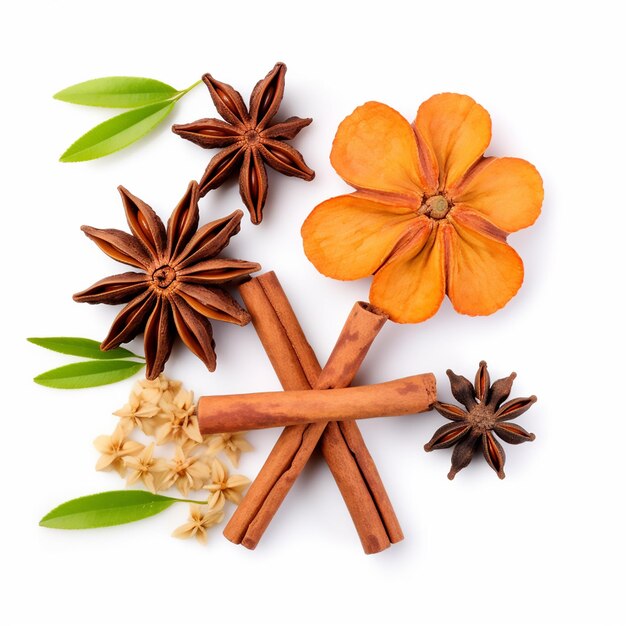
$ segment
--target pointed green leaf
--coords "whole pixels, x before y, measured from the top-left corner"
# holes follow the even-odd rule
[[[56,93],[53,97],[58,100],[81,105],[118,108],[134,108],[164,101],[180,93],[174,87],[154,79],[139,77],[104,77],[87,81],[71,86]]]
[[[116,116],[100,124],[89,131],[72,144],[60,158],[61,162],[74,162],[95,159],[118,151],[136,141],[148,133],[166,118],[176,103],[167,101],[154,104],[131,110]]]
[[[139,490],[120,490],[100,493],[86,496],[71,500],[62,504],[51,511],[40,520],[39,525],[51,528],[64,529],[85,529],[118,525],[137,521],[158,514],[180,500]]]
[[[100,350],[100,342],[86,338],[74,337],[47,337],[45,338],[28,338],[27,340],[32,343],[39,346],[59,353],[93,359],[104,360],[132,358],[143,358],[124,348],[117,348],[106,351]]]
[[[105,385],[123,380],[130,377],[141,370],[146,364],[132,361],[116,360],[96,360],[74,363],[50,370],[39,375],[34,378],[35,382],[44,386],[62,389],[70,389],[85,388]]]

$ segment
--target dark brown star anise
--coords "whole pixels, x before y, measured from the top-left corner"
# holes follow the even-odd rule
[[[239,232],[243,211],[237,211],[226,217],[212,222],[198,229],[198,184],[193,180],[167,222],[167,230],[152,208],[120,186],[119,189],[132,235],[116,229],[98,229],[83,225],[82,229],[109,257],[142,270],[107,277],[74,296],[76,302],[115,304],[128,303],[117,316],[101,346],[102,350],[109,350],[129,341],[143,331],[147,379],[154,379],[162,372],[177,333],[192,352],[202,360],[211,372],[216,368],[216,357],[209,318],[244,325],[250,321],[250,316],[220,285],[228,281],[246,276],[261,269],[257,263],[216,257],[229,243],[230,238]]]
[[[504,441],[511,444],[518,444],[535,439],[535,435],[517,425],[508,422],[523,414],[537,399],[535,395],[525,398],[517,398],[502,404],[509,396],[516,373],[512,373],[509,377],[497,380],[491,385],[486,362],[481,360],[474,385],[465,377],[456,375],[451,369],[446,371],[451,383],[451,391],[455,398],[465,406],[466,410],[447,403],[436,402],[433,407],[442,415],[453,422],[438,429],[430,441],[423,447],[428,451],[455,446],[452,456],[452,465],[447,478],[453,479],[456,474],[470,463],[477,447],[481,445],[484,456],[488,463],[497,473],[500,479],[504,478],[505,451],[494,436],[494,432]]]
[[[273,119],[278,112],[284,92],[286,65],[278,62],[267,76],[256,84],[252,92],[248,109],[239,93],[229,85],[215,80],[209,73],[202,76],[217,110],[225,121],[217,119],[201,119],[191,123],[172,126],[173,132],[205,148],[224,148],[213,157],[199,183],[201,198],[209,191],[218,187],[232,174],[239,170],[240,194],[254,224],[261,223],[268,189],[268,181],[264,163],[283,174],[298,177],[308,181],[312,180],[316,174],[306,164],[301,154],[284,140],[292,139],[305,127],[311,123],[311,118],[291,117],[282,122],[273,123]]]

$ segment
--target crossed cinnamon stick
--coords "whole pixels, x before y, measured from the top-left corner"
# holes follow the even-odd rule
[[[379,552],[402,540],[403,534],[373,460],[354,421],[324,421],[286,426],[261,470],[224,530],[224,535],[231,541],[251,549],[255,548],[280,505],[321,439],[321,449],[347,505],[366,554]],[[385,314],[366,303],[355,303],[325,367],[321,368],[274,273],[270,272],[253,279],[239,288],[260,339],[285,391],[338,389],[348,386],[356,374],[373,341],[388,318]],[[435,399],[436,393],[433,375],[424,375],[431,376],[426,385],[425,410]],[[200,417],[206,411],[200,406]]]

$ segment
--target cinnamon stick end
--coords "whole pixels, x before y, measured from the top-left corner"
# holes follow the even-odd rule
[[[231,542],[236,545],[241,544],[242,539],[240,529],[232,529],[228,524],[223,531],[223,536]]]
[[[432,409],[434,404],[437,400],[437,384],[435,375],[433,373],[423,374],[427,396],[429,400],[429,407],[428,411]]]
[[[245,538],[241,541],[241,545],[250,550],[254,550],[257,546],[258,544],[258,540],[250,538],[251,537],[243,537]]]
[[[383,310],[375,306],[368,302],[362,301],[358,301],[356,304],[357,306],[366,311],[373,314],[378,317],[382,318],[385,320],[389,319],[389,315]]]
[[[391,543],[394,544],[398,543],[404,540],[404,536],[402,531],[399,527],[395,528],[394,527],[393,533],[389,533]]]
[[[375,554],[383,551],[389,548],[391,544],[389,540],[383,541],[378,537],[374,535],[370,535],[362,538],[362,544],[365,554]]]

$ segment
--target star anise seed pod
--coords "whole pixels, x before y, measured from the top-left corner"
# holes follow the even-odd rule
[[[500,478],[504,478],[505,451],[494,436],[494,433],[507,443],[516,444],[534,440],[536,436],[516,424],[509,423],[529,409],[537,399],[534,395],[527,398],[517,398],[504,403],[510,394],[515,372],[506,378],[498,380],[491,385],[486,362],[481,360],[473,385],[466,377],[456,375],[451,369],[446,372],[450,380],[452,394],[466,409],[442,402],[436,402],[433,407],[442,415],[453,422],[438,429],[424,448],[427,452],[438,449],[454,446],[451,469],[447,477],[452,480],[456,474],[470,463],[477,447],[481,445],[484,457]]]
[[[109,350],[129,341],[143,331],[147,379],[154,379],[162,372],[177,334],[192,352],[202,360],[210,371],[215,371],[216,361],[210,318],[245,326],[250,320],[250,315],[219,285],[260,270],[260,265],[252,262],[216,257],[230,243],[230,238],[239,232],[243,211],[237,211],[226,217],[212,222],[198,229],[198,184],[193,180],[167,223],[167,229],[151,207],[122,187],[118,187],[132,235],[116,229],[99,229],[83,225],[82,230],[111,258],[142,270],[107,277],[74,296],[76,302],[115,304],[128,303],[117,316],[101,346],[102,350]]]
[[[199,183],[201,198],[209,191],[218,187],[232,174],[239,170],[240,195],[250,213],[253,224],[261,223],[268,189],[268,180],[264,163],[283,174],[298,177],[308,181],[312,180],[316,174],[306,164],[301,154],[284,140],[293,139],[301,130],[312,122],[311,118],[291,117],[282,122],[273,123],[273,119],[278,112],[284,92],[286,65],[278,62],[267,76],[256,84],[250,98],[249,110],[238,92],[230,85],[217,81],[209,73],[202,76],[217,110],[225,121],[217,119],[201,119],[191,123],[172,126],[173,132],[205,148],[223,148],[213,157]]]

